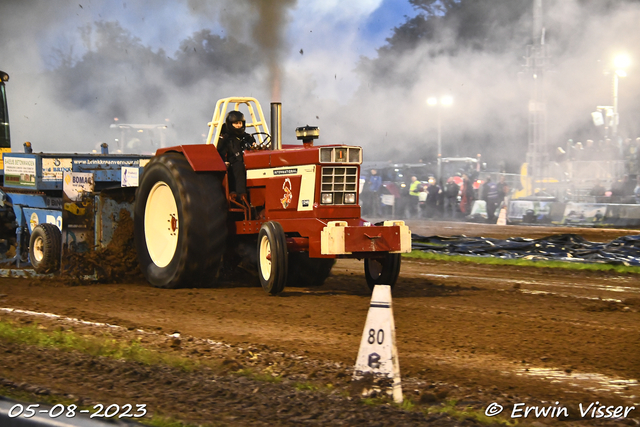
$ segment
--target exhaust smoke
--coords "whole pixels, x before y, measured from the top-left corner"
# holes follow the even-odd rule
[[[282,71],[281,66],[286,47],[284,36],[286,27],[290,19],[289,12],[296,6],[297,0],[250,0],[239,2],[230,0],[222,2],[209,2],[205,0],[189,0],[189,7],[193,14],[205,15],[213,19],[217,19],[230,36],[244,42],[249,42],[258,48],[260,60],[266,65],[268,72],[268,82],[271,93],[271,101],[280,102],[282,85],[281,81]]]
[[[274,102],[281,102],[281,80],[282,72],[280,66],[285,46],[284,37],[284,30],[288,21],[287,11],[296,4],[296,0],[279,0],[275,1],[253,0],[251,3],[257,7],[259,18],[258,22],[253,28],[253,39],[262,49],[266,60],[269,72],[269,79],[271,87],[271,100]]]

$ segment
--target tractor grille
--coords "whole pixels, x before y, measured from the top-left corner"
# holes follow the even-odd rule
[[[322,175],[321,192],[324,197],[321,197],[322,204],[355,204],[358,190],[358,167],[336,167],[322,166]],[[327,201],[328,197],[327,194],[332,194],[330,203]],[[345,194],[348,194],[347,200],[345,200]]]

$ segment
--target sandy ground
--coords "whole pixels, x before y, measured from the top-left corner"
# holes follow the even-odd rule
[[[276,385],[218,371],[189,373],[147,367],[52,350],[39,350],[0,342],[0,386],[13,390],[70,395],[80,402],[126,403],[145,402],[153,412],[192,422],[219,425],[354,425],[475,425],[474,420],[423,414],[422,409],[439,408],[453,400],[482,412],[494,402],[504,407],[503,415],[528,406],[568,407],[569,419],[561,425],[639,425],[640,413],[640,282],[635,275],[410,260],[405,260],[392,298],[404,395],[417,405],[411,412],[390,405],[364,406],[350,379],[370,301],[361,261],[339,260],[330,277],[321,288],[287,288],[280,297],[267,297],[249,273],[212,289],[161,290],[139,283],[73,285],[59,280],[1,279],[0,285],[0,318],[21,324],[36,322],[46,329],[73,329],[92,336],[107,333],[120,340],[143,339],[149,346],[195,359],[219,361],[230,373],[246,366],[284,378]],[[639,234],[632,230],[578,229],[409,221],[413,233],[424,235],[460,235],[494,237],[537,237],[570,232],[594,241],[608,241],[624,234]],[[619,420],[581,416],[578,408],[594,403],[636,408]],[[123,326],[119,329],[81,325],[67,320],[46,318],[10,309],[25,310]],[[519,418],[520,422],[548,425],[558,422],[553,416]],[[301,390],[300,382],[317,384],[321,391]],[[167,335],[180,333],[179,340]]]

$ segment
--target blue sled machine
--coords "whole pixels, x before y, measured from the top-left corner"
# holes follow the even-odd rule
[[[0,189],[0,263],[15,267],[26,267],[30,264],[37,273],[44,274],[57,272],[78,254],[88,253],[113,244],[121,226],[132,228],[119,232],[129,237],[133,235],[132,227],[133,207],[136,187],[150,156],[138,155],[112,155],[103,150],[104,154],[32,153],[3,153],[3,185]]]

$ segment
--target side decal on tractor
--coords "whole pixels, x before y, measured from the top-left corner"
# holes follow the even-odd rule
[[[284,182],[282,187],[284,191],[284,197],[280,199],[280,201],[284,209],[287,209],[293,198],[292,191],[291,192],[292,186],[291,182],[289,178],[286,178]]]

